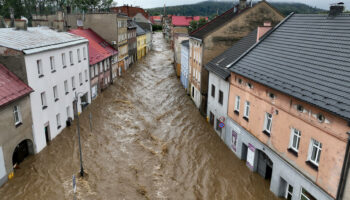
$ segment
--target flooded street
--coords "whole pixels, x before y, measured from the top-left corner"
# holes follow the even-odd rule
[[[77,180],[77,199],[86,199],[90,200],[103,199],[203,199],[211,200],[216,199],[277,199],[269,190],[269,183],[256,173],[251,173],[244,162],[235,157],[231,151],[220,139],[201,115],[183,89],[179,80],[176,76],[172,64],[173,53],[163,39],[161,33],[156,33],[153,38],[153,50],[141,61],[134,65],[120,78],[112,85],[95,99],[91,105],[81,114],[80,119],[84,168],[88,174],[87,178]],[[50,145],[37,155],[32,156],[25,160],[15,172],[15,177],[0,188],[0,199],[36,200],[59,199],[73,199],[72,180],[72,175],[79,172],[79,156],[76,123],[66,129],[52,141]],[[92,133],[89,129],[89,112],[92,112]]]

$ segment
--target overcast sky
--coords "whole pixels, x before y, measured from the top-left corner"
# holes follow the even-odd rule
[[[164,3],[168,6],[179,5],[187,4],[191,4],[200,2],[205,0],[114,0],[117,2],[118,6],[120,6],[124,4],[130,4],[139,6],[143,8],[163,7]],[[328,9],[330,4],[332,3],[336,3],[341,1],[344,2],[347,9],[348,11],[350,6],[350,0],[266,0],[269,2],[298,2],[307,4],[311,6],[315,6],[319,8],[326,9]],[[213,0],[211,1],[215,1],[217,0]],[[234,1],[238,2],[238,0]],[[252,0],[255,1],[256,3],[256,0]]]

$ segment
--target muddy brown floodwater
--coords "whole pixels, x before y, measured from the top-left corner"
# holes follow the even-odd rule
[[[80,116],[84,167],[88,173],[87,178],[77,180],[77,199],[97,200],[102,199],[205,199],[209,200],[220,199],[277,199],[269,190],[269,183],[256,173],[251,173],[243,161],[239,160],[221,140],[201,115],[185,92],[175,74],[172,64],[173,53],[163,39],[161,33],[156,33],[153,39],[153,51],[131,68],[111,86],[100,95]],[[73,124],[54,139],[51,144],[38,154],[27,158],[15,172],[15,177],[0,188],[0,199],[33,200],[73,199],[72,182],[72,175],[79,173],[79,158],[76,125]],[[93,117],[93,129],[90,133],[88,118],[90,110]]]

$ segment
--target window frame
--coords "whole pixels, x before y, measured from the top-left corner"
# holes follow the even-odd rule
[[[216,89],[214,84],[211,84],[211,95],[214,99],[215,97],[215,89]]]
[[[19,105],[15,105],[13,109],[14,116],[15,126],[17,126],[21,124],[22,124],[22,118],[20,109]]]
[[[301,131],[297,129],[292,127],[291,130],[290,137],[289,148],[297,153],[298,153],[300,144],[301,135]],[[296,136],[296,143],[297,147],[294,147],[294,140]]]
[[[239,113],[240,105],[240,96],[236,95],[235,101],[234,112],[238,114]]]
[[[223,105],[224,94],[223,91],[219,90],[218,99],[218,103],[221,105]]]
[[[52,73],[56,72],[55,61],[55,60],[54,56],[50,56],[50,68]]]
[[[41,98],[42,109],[46,109],[47,108],[47,104],[46,93],[45,92],[41,92],[40,96]]]
[[[79,72],[79,81],[80,87],[83,83],[83,81],[82,72]]]
[[[63,68],[65,68],[67,66],[66,57],[65,53],[62,53],[61,55]]]
[[[307,161],[311,162],[313,164],[318,167],[319,166],[320,156],[322,152],[322,143],[318,141],[315,139],[311,138],[310,144],[309,146],[308,159]],[[316,149],[316,151],[315,160],[312,159],[312,157],[314,149]],[[315,143],[318,143],[318,145],[315,145]]]
[[[70,65],[74,65],[74,63],[73,52],[71,51],[69,51],[69,55],[70,59],[69,57],[70,61]]]
[[[38,72],[37,70],[39,78],[43,77],[44,75],[43,70],[42,61],[43,60],[39,59],[35,62],[37,62],[37,68]]]
[[[61,127],[62,123],[61,125],[60,113],[57,113],[56,116],[56,120],[57,130],[61,128],[62,126]]]
[[[272,121],[273,117],[272,114],[271,114],[267,112],[265,114],[264,120],[265,118],[264,123],[264,130],[262,130],[266,133],[270,135],[271,133],[272,125]],[[270,124],[268,128],[267,125],[269,124]],[[267,122],[270,120],[270,123]]]
[[[80,64],[81,60],[80,48],[79,49],[78,47],[77,52],[78,61]]]
[[[249,119],[250,109],[250,102],[249,101],[245,101],[244,109],[244,113],[243,117],[247,119],[248,120]]]
[[[73,92],[76,88],[75,85],[75,77],[73,76],[71,77],[72,87]]]
[[[55,102],[59,100],[58,89],[57,85],[56,84],[53,88],[53,95],[54,93],[53,97],[54,95],[54,100]]]

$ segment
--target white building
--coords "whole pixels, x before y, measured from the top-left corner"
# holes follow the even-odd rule
[[[74,111],[76,110],[75,97],[77,95],[78,104],[77,108],[78,113],[82,111],[82,102],[91,103],[90,88],[90,80],[88,52],[88,41],[84,38],[65,32],[57,32],[46,27],[36,27],[23,30],[17,30],[10,28],[0,29],[0,62],[6,63],[7,67],[18,76],[34,90],[30,95],[30,101],[32,113],[33,125],[33,131],[35,147],[35,152],[39,152],[66,127],[66,121],[70,118],[74,118]]]

